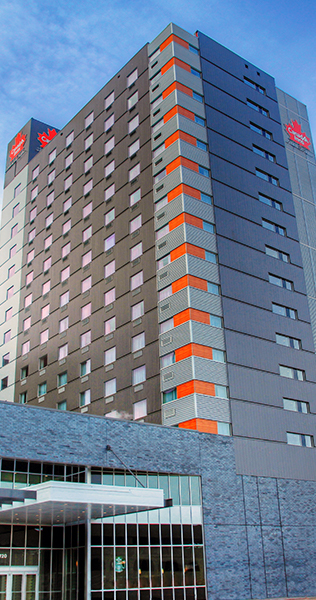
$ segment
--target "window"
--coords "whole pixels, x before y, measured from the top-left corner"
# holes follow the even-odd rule
[[[17,236],[18,230],[18,224],[15,224],[11,229],[11,240],[16,234]]]
[[[144,365],[142,366],[132,370],[132,385],[134,386],[144,382],[145,380],[146,382],[146,366]]]
[[[39,370],[45,369],[47,366],[48,362],[48,358],[47,354],[42,356],[39,359]]]
[[[10,360],[10,353],[5,353],[7,354],[3,355],[2,360],[2,366],[7,366],[5,365],[9,364]]]
[[[13,265],[9,268],[8,273],[8,279],[14,276],[15,272],[15,265]]]
[[[108,251],[109,250],[113,247],[114,247],[115,243],[115,233],[105,239],[104,244],[104,251]]]
[[[91,373],[91,359],[89,359],[80,364],[80,376],[82,377],[87,375]]]
[[[113,136],[105,143],[104,148],[104,154],[107,155],[112,151],[115,145],[115,137]]]
[[[262,157],[265,158],[271,162],[276,162],[276,156],[267,151],[254,145],[253,146],[253,152]]]
[[[115,208],[112,208],[110,211],[105,214],[105,226],[108,225],[114,220],[115,216]]]
[[[92,284],[92,276],[89,276],[81,282],[81,292],[84,293],[91,288]]]
[[[12,318],[13,314],[13,308],[11,307],[5,311],[5,321],[7,321]]]
[[[279,368],[280,376],[287,378],[294,379],[300,381],[306,380],[305,379],[305,371],[285,366],[279,365]]]
[[[127,103],[127,109],[130,110],[135,106],[138,101],[138,91],[136,91],[133,95],[128,98]]]
[[[276,333],[276,343],[284,346],[293,348],[298,350],[301,349],[301,341],[298,339],[283,335]]]
[[[114,91],[112,91],[105,99],[104,104],[104,108],[107,109],[113,104],[114,100]]]
[[[245,77],[244,78],[244,82],[253,89],[257,90],[258,91],[262,94],[264,94],[266,93],[265,88],[261,86],[249,79]]]
[[[220,317],[213,315],[210,314],[210,325],[217,328],[222,328],[222,319]]]
[[[307,447],[313,447],[314,443],[313,436],[305,434],[303,434],[291,433],[287,432],[287,443],[290,445],[300,446]]]
[[[271,231],[280,234],[278,235],[286,236],[286,229],[272,222],[270,222],[264,219],[262,219],[262,227]]]
[[[50,185],[52,184],[55,178],[55,177],[56,172],[54,168],[48,175],[47,178],[47,184]]]
[[[31,325],[31,317],[26,318],[23,322],[23,330],[24,332],[30,329]]]
[[[279,179],[271,175],[256,168],[255,173],[256,171],[256,176],[262,179],[267,182],[271,183],[276,186],[279,186]]]
[[[131,282],[131,290],[133,290],[139,287],[143,284],[143,271],[140,271],[140,272],[131,277],[130,284]]]
[[[50,280],[49,280],[43,284],[42,287],[42,295],[48,294],[50,290],[51,284]]]
[[[172,329],[173,327],[173,318],[171,318],[159,324],[159,333],[161,334],[166,332]]]
[[[38,397],[40,397],[46,394],[47,392],[47,382],[44,382],[38,385]]]
[[[116,392],[116,378],[114,378],[106,382],[105,383],[105,397],[108,397],[114,395]]]
[[[115,316],[105,321],[104,326],[104,335],[109,335],[109,334],[114,332],[116,328],[116,318]]]
[[[52,264],[52,257],[50,257],[46,259],[43,263],[43,271],[44,273],[48,272],[48,271],[50,268]]]
[[[46,304],[41,310],[41,318],[42,320],[47,319],[50,313],[50,304]]]
[[[92,111],[85,119],[85,126],[86,130],[93,122],[94,118],[94,111]]]
[[[72,142],[73,142],[74,138],[74,131],[71,132],[67,135],[65,143],[66,147],[69,147]]]
[[[80,338],[80,342],[81,348],[88,346],[91,342],[91,330],[90,330],[86,332],[82,334],[81,334]]]
[[[138,76],[138,69],[136,68],[127,78],[127,87],[129,87],[137,80]]]
[[[51,225],[52,225],[54,216],[52,212],[50,215],[49,214],[45,220],[45,224],[47,230]]]
[[[282,204],[279,202],[260,193],[259,194],[259,201],[280,211],[282,210]]]
[[[275,276],[271,274],[269,274],[269,282],[272,284],[286,289],[292,291],[294,290],[294,287],[293,282],[290,281],[280,277]]]
[[[162,268],[170,263],[170,254],[167,255],[157,261],[157,268],[158,270]]]
[[[142,301],[136,304],[131,307],[131,315],[132,321],[133,321],[140,318],[144,315],[144,301]]]
[[[57,403],[57,410],[62,410],[66,411],[67,409],[67,401],[65,400],[62,401]]]
[[[22,380],[28,377],[29,370],[27,365],[21,368],[21,370],[20,379]]]
[[[30,350],[30,341],[27,341],[22,344],[21,351],[22,356],[25,356]]]
[[[283,406],[285,410],[288,410],[296,412],[300,412],[305,414],[309,413],[309,407],[308,403],[301,401],[283,398]]]
[[[225,352],[221,351],[222,350],[213,349],[212,352],[212,360],[216,362],[226,362],[225,357]]]
[[[47,195],[46,200],[46,204],[47,208],[53,203],[54,199],[54,191],[51,192],[51,193]]]
[[[36,228],[35,228],[31,230],[28,235],[28,242],[29,244],[33,242],[32,241],[35,239],[36,233]]]
[[[65,213],[70,210],[70,209],[72,205],[72,197],[68,198],[68,199],[64,201],[63,205],[63,209],[64,213]]]
[[[269,117],[269,114],[268,110],[257,104],[248,99],[247,100],[247,106],[258,112],[263,115]]]
[[[104,277],[107,278],[114,274],[115,272],[115,260],[112,261],[106,265],[105,266],[104,273]]]
[[[88,265],[92,260],[92,252],[91,250],[82,256],[82,267],[84,267]]]
[[[207,151],[207,145],[203,142],[199,140],[196,140],[196,144],[197,148],[198,148],[204,151]]]
[[[115,184],[113,183],[112,185],[108,187],[105,191],[105,201],[111,200],[109,199],[112,198],[115,193]]]
[[[73,176],[71,173],[64,181],[64,191],[66,192],[71,187],[73,180]]]
[[[65,282],[70,276],[70,266],[67,266],[66,268],[62,270],[60,276],[61,274],[61,282]]]
[[[15,198],[20,194],[22,187],[21,183],[17,185],[14,189],[14,195],[13,197]]]
[[[28,286],[32,283],[34,276],[34,271],[29,272],[26,276],[26,286]]]
[[[115,169],[115,162],[113,159],[108,165],[107,164],[105,168],[104,175],[105,177],[109,177],[111,174]]]
[[[168,204],[168,198],[169,197],[165,196],[157,202],[156,201],[154,209],[155,211],[156,212]]]
[[[11,247],[9,253],[9,257],[10,259],[14,257],[17,251],[17,246],[15,243],[15,245]]]
[[[154,182],[155,184],[162,180],[162,179],[166,177],[167,173],[166,169],[164,169],[158,173],[154,178]]]
[[[23,392],[21,393],[20,393],[19,397],[19,401],[22,405],[23,404],[27,403],[27,392]]]
[[[219,295],[220,292],[219,285],[212,283],[207,281],[207,291],[210,293],[217,295]]]
[[[35,206],[30,212],[29,217],[30,223],[31,223],[35,220],[37,213],[37,207]]]
[[[114,124],[114,113],[111,115],[105,120],[104,125],[104,130],[105,132],[109,131]]]
[[[35,254],[35,250],[33,248],[27,255],[27,264],[29,265],[32,261],[34,258]]]
[[[134,142],[128,148],[128,156],[131,157],[135,155],[139,149],[140,147],[140,140],[138,139]]]
[[[139,215],[131,221],[130,222],[130,234],[139,229],[142,225],[142,218],[141,214]]]
[[[40,333],[40,344],[43,344],[47,342],[49,338],[49,329],[47,329]]]
[[[68,355],[68,344],[65,344],[58,348],[58,360],[62,360],[66,358]]]
[[[56,156],[56,148],[51,152],[50,153],[48,157],[48,164],[50,164],[55,160]]]
[[[131,134],[139,125],[139,116],[138,114],[134,117],[128,123],[128,133]]]
[[[59,387],[63,386],[67,384],[67,370],[66,372],[59,374],[58,373],[57,380],[57,386]]]
[[[32,304],[32,293],[28,294],[25,298],[24,303],[24,308],[26,308]]]
[[[171,295],[172,295],[172,285],[170,285],[166,287],[165,288],[158,292],[158,301],[161,301],[165,299]]]
[[[71,219],[68,219],[62,226],[62,234],[65,235],[70,231],[71,227]]]
[[[201,125],[201,126],[205,126],[205,120],[199,116],[198,115],[194,115],[194,119],[195,123]]]
[[[131,248],[130,253],[130,260],[133,261],[142,255],[143,252],[142,247],[142,242],[139,242],[138,244]]]
[[[31,194],[31,202],[33,202],[37,196],[38,194],[38,186],[36,186],[36,187],[32,189]]]
[[[66,291],[65,293],[60,296],[60,307],[66,306],[69,302],[69,291]]]
[[[143,331],[142,333],[136,336],[132,337],[132,351],[133,353],[138,351],[145,347],[145,334]]]
[[[83,189],[83,195],[85,196],[90,193],[90,192],[93,188],[93,179],[91,179],[86,183],[84,184]]]
[[[104,352],[104,362],[105,366],[106,366],[115,362],[116,358],[116,348],[115,346],[109,349]]]
[[[171,353],[165,355],[161,357],[160,362],[161,369],[162,368],[169,366],[175,362],[175,352],[171,352]]]
[[[136,420],[143,418],[147,416],[147,401],[148,400],[144,399],[133,404],[133,419]]]
[[[129,196],[130,206],[132,206],[134,205],[141,200],[141,190],[140,188],[134,192]]]
[[[69,317],[65,317],[63,320],[62,318],[60,322],[59,320],[59,333],[62,333],[68,329],[69,325]]]
[[[89,172],[93,165],[93,156],[90,156],[84,163],[84,171],[85,173]]]
[[[261,127],[250,122],[250,129],[255,132],[270,140],[272,140],[272,133],[269,132]]]
[[[92,233],[92,225],[89,226],[89,227],[84,230],[83,229],[82,235],[82,239],[83,243],[87,242],[90,237],[91,239]]]
[[[152,132],[153,134],[157,132],[164,124],[164,122],[163,118],[161,118],[154,124],[152,128]]]
[[[65,162],[65,169],[68,169],[71,165],[73,162],[73,152],[71,152],[67,157],[66,155]]]
[[[111,304],[115,301],[115,288],[113,288],[104,294],[104,298],[105,306],[107,306]]]
[[[62,257],[63,259],[67,257],[69,254],[71,250],[71,244],[69,241],[67,244],[62,247]]]
[[[214,264],[216,264],[217,260],[216,254],[213,253],[208,251],[205,251],[205,260]]]
[[[91,315],[91,309],[92,305],[91,302],[81,308],[81,320],[83,320],[89,318]]]
[[[3,378],[2,377],[1,384],[1,390],[6,389],[8,386],[8,378],[7,376]]]
[[[52,235],[49,235],[46,239],[45,237],[44,244],[44,249],[47,250],[48,250],[51,245],[52,245],[52,241],[53,239]]]
[[[272,303],[272,312],[275,314],[293,319],[297,319],[297,311],[288,307]]]
[[[164,404],[174,400],[177,399],[177,392],[176,388],[174,388],[163,392],[163,402]]]
[[[91,400],[91,393],[90,389],[89,389],[80,393],[80,405],[81,407],[90,404]]]
[[[133,168],[129,170],[129,180],[130,182],[134,180],[140,173],[140,163],[139,163],[133,167]]]

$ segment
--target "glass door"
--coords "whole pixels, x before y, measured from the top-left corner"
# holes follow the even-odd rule
[[[37,600],[37,572],[25,570],[26,571],[8,569],[9,572],[3,573],[0,572],[0,600]]]

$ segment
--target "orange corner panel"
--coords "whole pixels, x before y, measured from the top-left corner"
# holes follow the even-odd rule
[[[193,92],[191,89],[184,85],[176,81],[175,81],[162,92],[162,98],[164,99],[170,95],[173,91],[177,90],[182,92],[192,97],[193,97]]]
[[[197,430],[197,419],[192,419],[178,424],[178,427],[192,430]]]
[[[164,123],[166,123],[167,122],[177,114],[180,114],[191,120],[194,120],[194,113],[178,105],[175,105],[172,109],[165,114],[163,118]]]
[[[205,251],[204,249],[191,244],[187,244],[187,253],[194,256],[204,259],[205,259]]]
[[[194,121],[194,113],[193,113],[190,111],[181,106],[178,106],[178,110],[179,114],[183,115],[184,116],[189,119]]]
[[[204,291],[207,291],[207,281],[191,275],[188,275],[188,285]]]
[[[187,168],[196,172],[199,172],[199,168],[198,164],[186,158],[182,157],[181,158],[181,165]]]
[[[209,313],[207,313],[193,308],[188,310],[190,310],[190,318],[194,321],[199,322],[210,325],[210,318]]]
[[[168,196],[168,202],[170,202],[175,198],[177,197],[183,193],[183,188],[184,188],[183,184],[181,184],[179,185],[168,193],[167,198]]]
[[[189,214],[185,213],[185,222],[198,228],[203,229],[203,223],[202,219],[199,218]]]
[[[197,145],[196,140],[196,138],[184,132],[180,131],[179,130],[179,135],[180,139],[181,139],[186,142],[190,144],[195,146]]]
[[[181,60],[175,57],[171,58],[166,64],[161,67],[161,73],[162,75],[168,71],[173,65],[178,66],[183,69],[189,72],[191,72],[191,68],[188,64]]]
[[[177,397],[178,399],[192,394],[194,393],[194,386],[195,382],[194,381],[191,381],[184,383],[177,386]]]
[[[201,193],[198,189],[197,191],[196,189],[184,184],[183,187],[183,193],[199,200],[201,199]]]
[[[186,275],[172,283],[172,292],[173,294],[188,286],[188,275]]]
[[[182,162],[182,157],[178,156],[180,157],[178,157],[166,166],[166,173],[167,175],[177,168],[181,166]]]
[[[190,320],[190,309],[187,309],[177,314],[173,317],[174,324],[174,328],[175,327],[184,323]]]
[[[177,131],[165,140],[165,149],[167,148],[179,139],[180,135],[179,135],[180,133],[178,129]]]
[[[173,230],[185,222],[185,217],[186,217],[185,213],[182,213],[176,217],[169,222],[169,232]]]
[[[185,359],[193,355],[193,344],[186,344],[188,345],[182,347],[175,350],[175,361],[177,362]]]
[[[167,122],[177,114],[178,110],[178,106],[176,105],[169,111],[165,114],[163,118],[165,124]]]
[[[197,418],[193,419],[180,423],[179,423],[178,427],[187,429],[194,430],[201,432],[216,434],[218,433],[218,429],[217,422],[209,420]]]
[[[215,385],[212,383],[201,381],[196,381],[195,384],[195,392],[201,394],[215,397]]]
[[[212,360],[213,356],[212,349],[211,347],[205,346],[199,344],[193,343],[192,346],[192,354],[195,356],[205,358]]]
[[[187,49],[189,48],[189,44],[188,43],[177,36],[173,34],[171,34],[160,46],[160,51],[162,52],[170,43],[174,42],[179,44]]]
[[[170,254],[170,258],[171,262],[182,256],[186,253],[186,244],[182,244],[177,248],[171,251]]]

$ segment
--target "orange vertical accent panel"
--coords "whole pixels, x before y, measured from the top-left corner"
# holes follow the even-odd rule
[[[199,172],[199,168],[198,164],[186,158],[182,157],[181,158],[181,164],[182,166],[187,168],[196,172]]]
[[[181,139],[186,142],[192,145],[196,146],[196,138],[184,132],[180,131],[179,130],[179,135],[180,139]]]
[[[194,386],[195,382],[193,380],[179,385],[178,387],[177,385],[177,397],[178,399],[189,395],[194,393]]]
[[[201,193],[198,189],[197,191],[196,189],[184,184],[183,187],[183,193],[199,200],[201,199]]]
[[[197,430],[197,419],[192,419],[178,424],[178,427],[192,430]]]
[[[212,360],[213,356],[212,348],[207,346],[204,346],[199,344],[193,343],[192,346],[193,355],[199,357],[206,358]]]
[[[177,168],[181,166],[182,162],[182,157],[178,156],[180,157],[178,157],[166,166],[166,174],[168,174],[170,173]]]
[[[194,113],[193,113],[190,111],[181,106],[177,106],[178,110],[177,112],[182,115],[189,119],[194,121]]]
[[[176,105],[169,111],[165,114],[163,118],[165,124],[167,122],[177,114],[178,110],[178,106]]]
[[[177,89],[177,82],[173,82],[171,85],[162,92],[162,98],[164,99],[170,95],[171,93]]]
[[[184,323],[190,320],[190,309],[187,309],[183,311],[174,316],[174,327],[175,327]]]
[[[182,256],[186,253],[186,244],[183,244],[178,247],[170,252],[170,256],[171,262]]]
[[[176,81],[175,81],[162,92],[162,98],[164,99],[170,95],[173,91],[177,90],[182,92],[192,97],[193,97],[193,90],[192,90],[186,86]]]
[[[172,34],[160,45],[160,49],[161,53],[171,42],[179,43],[177,44],[181,45],[187,49],[189,48],[189,44],[188,43],[177,36],[173,34]]]
[[[207,281],[204,280],[191,275],[188,275],[188,285],[204,291],[207,291]]]
[[[190,277],[186,275],[184,276],[178,280],[172,283],[172,293],[176,293],[176,292],[181,290],[188,286],[188,277]]]
[[[179,226],[184,223],[186,214],[182,213],[176,217],[169,222],[169,232],[173,230]]]
[[[161,73],[162,75],[168,71],[175,63],[175,58],[171,58],[166,64],[161,67]]]
[[[182,194],[183,192],[183,188],[184,188],[183,184],[181,184],[179,185],[168,193],[167,195],[168,199],[168,202],[170,202],[175,198]]]
[[[196,381],[195,384],[195,392],[198,393],[215,397],[215,385],[212,383],[200,381]]]
[[[171,145],[176,141],[178,140],[180,136],[179,133],[181,132],[177,131],[175,133],[170,136],[170,137],[165,140],[165,148],[169,147]]]
[[[175,358],[176,362],[183,360],[193,355],[193,344],[189,344],[187,345],[182,347],[175,350]]]
[[[204,259],[205,259],[205,250],[196,246],[191,244],[187,244],[187,253],[194,256]]]
[[[173,41],[186,48],[187,49],[189,49],[189,43],[183,40],[179,37],[175,35],[173,35]]]
[[[191,72],[191,68],[190,65],[189,65],[183,61],[175,57],[174,60],[174,64],[187,71],[187,72]]]
[[[212,421],[210,420],[197,418],[196,421],[196,429],[201,432],[216,434],[218,433],[218,428],[217,423],[216,421]]]
[[[206,324],[210,324],[210,317],[208,313],[195,309],[189,309],[190,311],[190,317],[193,321],[200,322]]]
[[[185,222],[201,229],[203,229],[203,223],[202,219],[199,218],[189,214],[185,213]]]

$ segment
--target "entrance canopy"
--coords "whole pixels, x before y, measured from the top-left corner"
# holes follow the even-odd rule
[[[0,490],[0,523],[39,524],[74,524],[89,518],[94,519],[162,508],[171,504],[169,500],[164,501],[164,491],[159,489],[99,485],[80,483],[50,481],[18,490]]]

